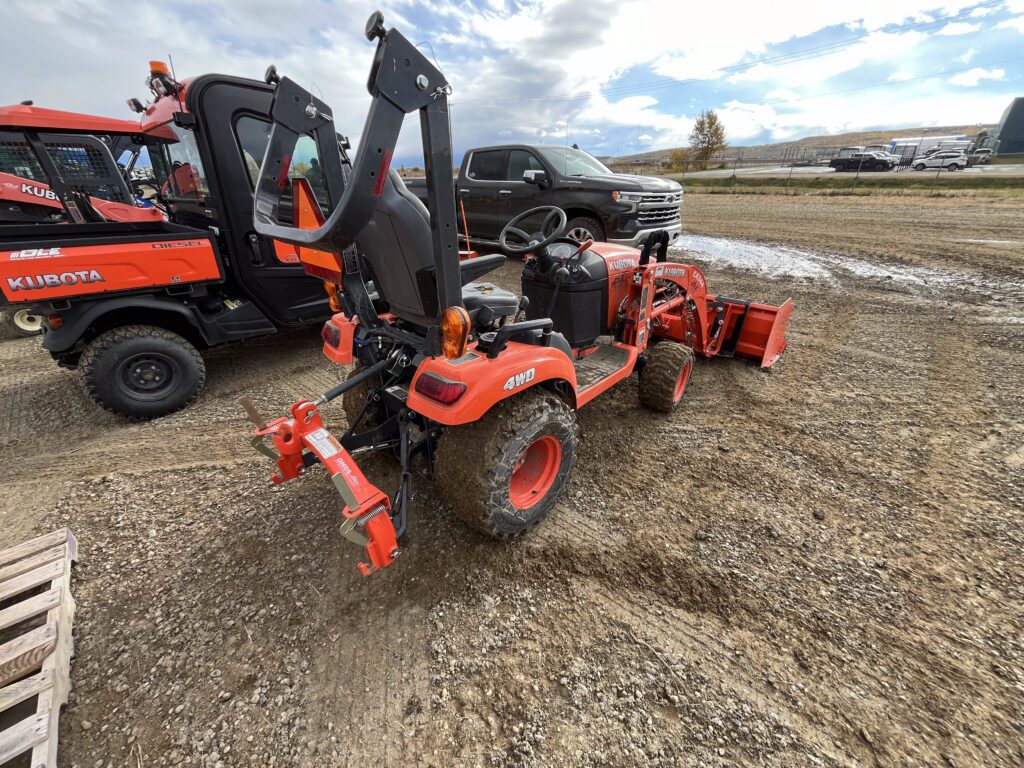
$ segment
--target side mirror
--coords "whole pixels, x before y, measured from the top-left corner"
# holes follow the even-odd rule
[[[528,170],[523,173],[522,180],[527,183],[533,183],[542,186],[546,184],[548,180],[546,172],[542,170]]]

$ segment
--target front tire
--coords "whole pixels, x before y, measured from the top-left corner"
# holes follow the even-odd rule
[[[605,242],[605,237],[603,228],[598,220],[588,217],[575,217],[567,222],[566,229],[566,236],[574,239],[581,243],[588,239],[598,242]]]
[[[647,354],[647,362],[640,371],[639,396],[641,403],[648,408],[665,413],[671,412],[680,404],[691,374],[694,361],[694,354],[690,348],[680,343],[668,341],[661,341],[649,348]]]
[[[8,325],[13,331],[19,335],[27,337],[35,336],[42,333],[43,318],[42,315],[30,309],[20,309],[10,313],[8,320]]]
[[[447,429],[441,439],[435,458],[436,480],[444,497],[459,518],[470,527],[497,539],[519,538],[537,525],[553,506],[568,481],[578,446],[578,430],[574,410],[552,392],[534,389],[499,403],[476,422]]]
[[[110,411],[134,419],[142,420],[154,418],[178,411],[193,402],[205,384],[205,364],[195,347],[182,337],[163,328],[141,325],[117,327],[100,335],[91,341],[83,353],[79,363],[86,391],[95,402]]]
[[[919,163],[913,166],[914,170],[921,171],[925,170],[926,166],[924,163]]]
[[[947,170],[953,172],[951,171],[955,171],[959,170],[960,166],[956,163],[952,163],[947,166]]]

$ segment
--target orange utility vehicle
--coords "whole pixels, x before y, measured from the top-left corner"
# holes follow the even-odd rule
[[[367,560],[358,565],[364,574],[393,564],[405,531],[413,458],[422,455],[453,510],[469,524],[498,539],[519,536],[537,524],[554,504],[569,478],[579,441],[575,411],[638,371],[640,403],[667,413],[679,406],[692,370],[694,355],[747,357],[768,368],[782,355],[792,304],[775,307],[709,295],[704,275],[696,267],[667,261],[668,233],[652,233],[642,249],[565,238],[566,213],[554,207],[535,208],[511,220],[499,237],[506,254],[528,254],[522,272],[522,297],[476,279],[506,262],[502,253],[459,261],[448,105],[449,86],[442,73],[395,29],[385,31],[380,12],[370,17],[365,34],[378,43],[368,83],[372,101],[357,155],[338,204],[325,217],[306,183],[297,180],[293,200],[282,200],[289,161],[300,138],[313,135],[323,155],[332,150],[333,116],[327,105],[286,77],[277,82],[272,112],[274,123],[256,191],[255,226],[263,235],[296,245],[306,270],[325,281],[339,311],[323,326],[324,353],[337,364],[358,363],[346,381],[317,398],[293,403],[287,416],[266,422],[246,397],[242,402],[257,425],[254,446],[277,462],[272,482],[284,482],[318,463],[326,469],[342,498],[343,534],[364,547]],[[408,191],[389,164],[405,115],[420,112],[430,210]],[[372,484],[359,469],[352,454],[369,449],[394,451],[402,465],[398,490],[391,496]],[[341,396],[349,427],[337,438],[328,430],[319,407]]]
[[[148,82],[154,98],[148,106],[129,100],[141,121],[114,120],[22,105],[0,108],[0,311],[45,318],[43,345],[61,366],[81,369],[86,390],[101,406],[133,418],[152,418],[184,407],[198,395],[206,377],[200,350],[228,342],[321,323],[332,314],[320,281],[306,274],[293,247],[259,235],[251,224],[254,182],[270,130],[269,110],[273,89],[266,82],[209,74],[179,84],[161,62],[152,62]],[[284,183],[287,196],[291,177],[305,177],[320,206],[339,199],[347,162],[340,138],[333,134],[330,156],[320,160],[310,138],[297,146]],[[151,166],[149,178],[142,182],[130,172]],[[148,192],[154,207],[138,198]]]

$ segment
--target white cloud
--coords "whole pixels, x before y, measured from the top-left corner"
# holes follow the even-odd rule
[[[987,70],[981,67],[976,67],[964,72],[959,73],[950,78],[951,84],[967,87],[972,87],[976,86],[983,80],[989,79],[994,80],[1003,80],[1005,77],[1005,70],[998,68]]]
[[[910,80],[914,78],[914,73],[907,71],[897,71],[889,76],[888,81],[893,82],[901,82]]]
[[[954,22],[946,25],[939,30],[937,34],[945,36],[956,36],[973,33],[979,31],[981,27],[981,23],[974,23]]]
[[[973,9],[967,16],[971,18],[981,18],[989,15],[997,11],[997,8],[989,6],[990,7],[978,7]]]
[[[997,28],[1001,28],[1012,29],[1024,34],[1024,16],[1020,16],[1005,20],[996,25]]]
[[[978,52],[975,48],[970,48],[961,55],[958,59],[961,62],[966,64],[971,62]]]

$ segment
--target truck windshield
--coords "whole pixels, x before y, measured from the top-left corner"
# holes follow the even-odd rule
[[[567,147],[536,147],[539,151],[556,172],[564,176],[584,176],[613,174],[610,170],[594,157],[580,150]]]
[[[170,121],[146,132],[146,143],[160,195],[166,199],[202,200],[209,196],[209,188],[200,157],[197,143],[193,132],[175,125]]]

